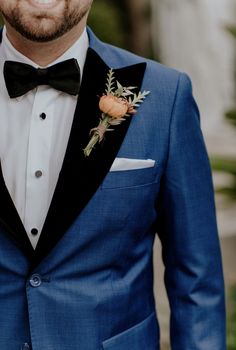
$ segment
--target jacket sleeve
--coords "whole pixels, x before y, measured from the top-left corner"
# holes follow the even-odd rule
[[[213,187],[210,166],[200,127],[198,110],[192,95],[191,82],[185,74],[181,73],[175,100],[170,128],[168,159],[161,183],[161,191],[158,203],[158,233],[162,243],[162,250],[165,269],[165,283],[171,310],[170,330],[172,350],[225,350],[225,316],[224,287],[221,258],[216,222]]]

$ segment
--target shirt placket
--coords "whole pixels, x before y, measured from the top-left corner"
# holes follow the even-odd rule
[[[28,151],[26,174],[26,194],[24,223],[27,233],[34,248],[35,248],[41,232],[48,208],[48,202],[50,167],[50,153],[52,138],[53,122],[55,103],[55,91],[47,89],[44,87],[39,87],[36,93],[32,111],[29,136]]]

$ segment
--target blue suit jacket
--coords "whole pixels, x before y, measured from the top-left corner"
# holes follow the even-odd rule
[[[224,293],[220,252],[216,224],[211,173],[199,123],[198,111],[191,92],[191,83],[186,75],[102,43],[89,31],[90,43],[79,97],[67,151],[54,195],[36,251],[33,250],[1,175],[0,184],[0,350],[10,350],[27,349],[27,343],[35,350],[127,350],[159,350],[159,332],[153,293],[153,243],[157,231],[163,244],[163,257],[165,265],[165,281],[171,308],[171,337],[173,350],[225,350],[224,307]],[[100,116],[98,102],[105,89],[106,78],[109,67],[114,68],[116,77],[123,86],[137,86],[138,90],[150,90],[150,94],[138,110],[136,115],[115,127],[87,158],[82,153],[89,139],[89,130],[97,125]],[[153,167],[113,172],[109,171],[115,157],[133,159],[151,159],[156,162]]]

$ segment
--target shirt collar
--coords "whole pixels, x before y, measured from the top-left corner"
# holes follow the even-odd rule
[[[50,66],[60,62],[73,58],[77,59],[81,72],[81,77],[82,75],[84,66],[89,45],[89,41],[87,32],[85,28],[82,34],[72,46],[58,58],[47,66]],[[39,65],[34,62],[27,57],[22,54],[17,50],[14,47],[9,40],[6,34],[6,30],[5,25],[3,29],[3,34],[1,48],[1,55],[4,61],[8,60],[17,61],[23,63],[29,64],[38,69]]]

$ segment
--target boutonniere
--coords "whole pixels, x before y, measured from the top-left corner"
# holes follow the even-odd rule
[[[124,87],[115,79],[114,72],[111,68],[108,73],[107,78],[105,93],[101,97],[99,103],[99,108],[102,113],[98,126],[90,130],[91,137],[89,142],[84,150],[84,154],[87,158],[97,143],[101,143],[104,138],[105,133],[108,131],[113,131],[112,126],[118,125],[125,121],[127,117],[129,117],[135,114],[137,110],[136,110],[150,92],[148,91],[139,92],[138,95],[132,91],[137,87]]]

